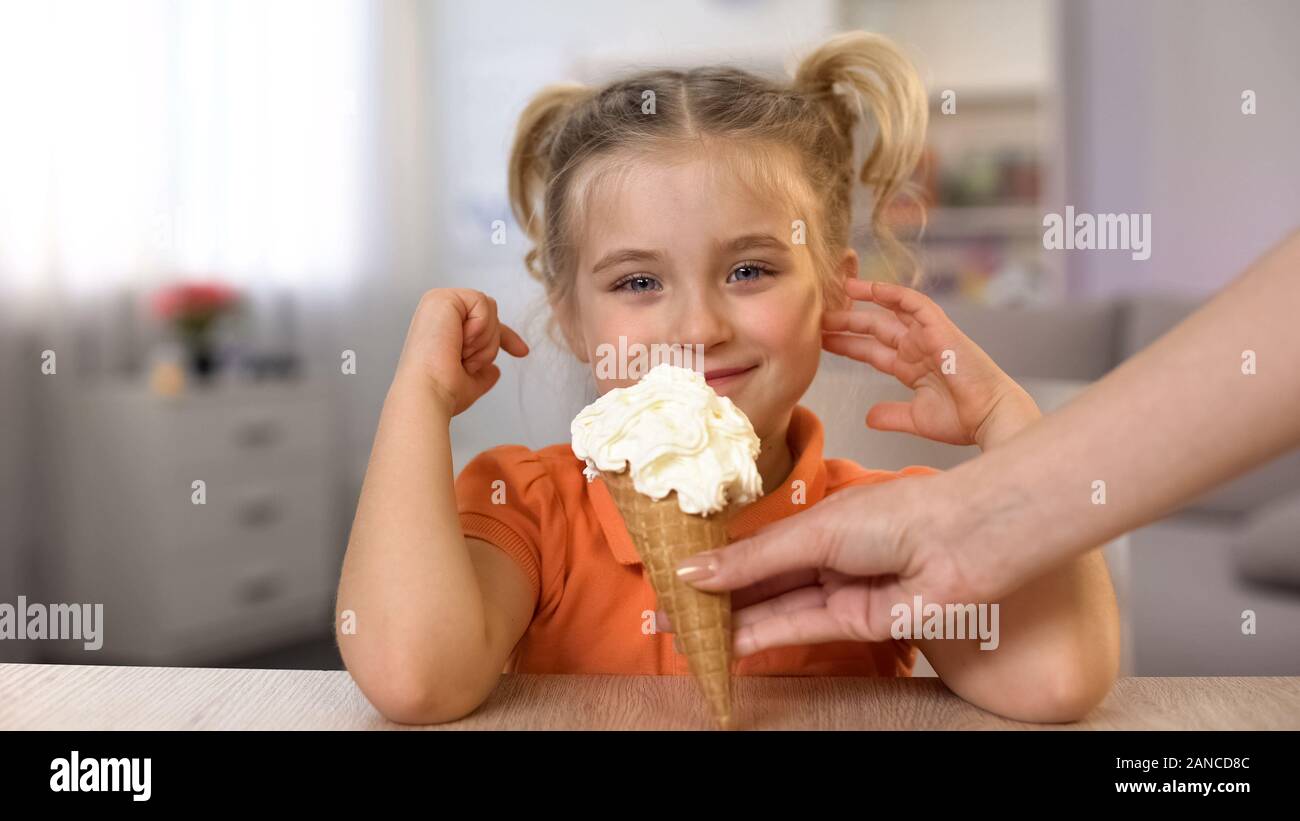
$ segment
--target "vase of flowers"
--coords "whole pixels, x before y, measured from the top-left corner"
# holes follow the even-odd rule
[[[216,326],[221,318],[238,310],[241,298],[236,290],[221,283],[183,283],[164,288],[155,295],[153,303],[155,313],[171,327],[186,351],[189,371],[201,380],[206,380],[216,372],[219,366],[215,334]]]

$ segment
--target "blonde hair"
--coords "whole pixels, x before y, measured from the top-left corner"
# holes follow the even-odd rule
[[[672,161],[702,150],[713,150],[726,167],[743,172],[740,178],[786,202],[801,198],[812,211],[808,227],[809,249],[831,300],[843,299],[842,279],[834,273],[834,262],[850,242],[854,180],[872,189],[875,198],[869,222],[879,250],[897,279],[916,285],[920,274],[912,254],[894,235],[885,216],[890,203],[904,191],[922,153],[929,103],[914,66],[887,38],[855,30],[835,36],[804,57],[790,82],[783,85],[733,67],[711,66],[686,71],[652,70],[625,77],[597,89],[573,83],[551,84],[538,93],[522,112],[515,134],[509,165],[509,195],[515,218],[534,244],[524,259],[529,274],[544,285],[549,304],[566,311],[576,271],[577,228],[583,224],[594,182],[627,171],[630,163],[592,162],[623,155]],[[859,137],[867,144],[865,160],[856,168],[854,157]],[[793,159],[797,178],[789,178],[781,159]],[[643,110],[647,99],[653,100],[653,114]],[[553,334],[556,317],[552,314],[547,330]]]

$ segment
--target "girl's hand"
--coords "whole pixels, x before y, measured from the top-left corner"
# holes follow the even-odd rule
[[[904,432],[955,445],[979,445],[983,448],[1014,433],[1040,416],[1034,400],[948,318],[939,306],[920,292],[897,284],[850,279],[845,282],[849,297],[874,303],[888,310],[829,310],[823,315],[823,348],[862,362],[896,378],[916,393],[909,402],[879,402],[870,408],[865,421],[869,427],[879,430]]]
[[[467,409],[493,386],[500,377],[499,368],[493,363],[500,348],[518,358],[527,355],[529,349],[525,341],[510,327],[499,321],[496,301],[482,292],[468,289],[433,289],[423,295],[411,321],[397,368],[397,378],[423,381],[446,410],[449,418]]]

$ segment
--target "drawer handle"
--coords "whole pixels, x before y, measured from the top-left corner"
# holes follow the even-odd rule
[[[281,596],[285,587],[282,577],[278,573],[266,572],[243,580],[239,584],[237,590],[237,596],[240,601],[246,604],[257,604],[269,601]]]
[[[258,528],[270,526],[280,519],[283,509],[276,499],[270,495],[260,498],[251,500],[240,505],[237,510],[237,516],[239,523],[245,527]]]
[[[235,431],[235,439],[240,446],[250,448],[265,447],[273,444],[281,438],[283,430],[280,424],[273,420],[254,420],[241,424]]]

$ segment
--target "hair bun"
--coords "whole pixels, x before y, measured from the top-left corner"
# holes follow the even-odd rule
[[[864,31],[852,31],[833,36],[799,62],[793,81],[793,88],[824,105],[852,157],[859,126],[870,131],[866,157],[855,176],[874,191],[876,205],[871,214],[871,226],[882,247],[912,265],[911,255],[894,237],[886,222],[884,206],[905,188],[922,155],[929,113],[928,99],[918,73],[909,59],[887,38]]]
[[[541,210],[541,197],[550,171],[552,147],[559,131],[558,127],[576,106],[590,97],[593,90],[579,83],[566,82],[548,85],[537,93],[521,113],[516,129],[510,156],[508,176],[508,194],[514,216],[521,228],[536,243],[542,236],[542,224],[538,216]],[[530,253],[525,261],[530,274],[540,281],[544,281],[545,273],[536,253]]]

